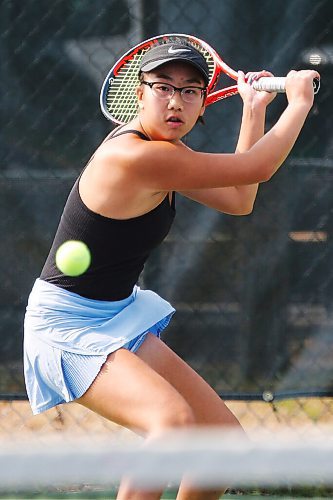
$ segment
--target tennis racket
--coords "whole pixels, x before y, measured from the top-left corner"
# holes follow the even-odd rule
[[[116,124],[126,124],[136,116],[138,111],[136,89],[139,83],[138,77],[141,59],[148,50],[158,44],[174,42],[191,44],[196,49],[203,54],[208,64],[210,80],[207,89],[207,94],[205,105],[209,105],[238,93],[237,85],[233,85],[216,90],[219,79],[222,73],[237,81],[238,76],[237,72],[227,65],[210,45],[197,37],[190,35],[173,33],[161,35],[145,40],[128,51],[116,62],[109,72],[102,86],[100,97],[101,110],[106,117]],[[278,92],[285,92],[285,77],[263,77],[253,82],[252,87],[259,91]],[[314,82],[314,92],[318,93],[320,82],[316,78]]]

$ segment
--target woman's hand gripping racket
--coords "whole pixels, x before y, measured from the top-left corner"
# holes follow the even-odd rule
[[[179,43],[190,44],[203,54],[208,64],[210,80],[207,89],[207,94],[205,105],[209,105],[238,93],[237,85],[230,86],[215,90],[220,77],[222,73],[237,81],[238,73],[227,65],[210,45],[194,36],[183,34],[165,34],[145,40],[124,54],[110,70],[102,86],[100,97],[100,103],[103,114],[110,120],[116,124],[125,124],[132,120],[137,114],[138,110],[136,91],[139,81],[138,77],[141,59],[148,50],[157,44],[174,42]],[[257,91],[280,92],[285,92],[285,77],[263,77],[250,83]],[[318,92],[320,85],[320,80],[314,79],[314,93]]]

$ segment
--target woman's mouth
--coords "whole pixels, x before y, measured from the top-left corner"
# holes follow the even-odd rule
[[[169,116],[166,121],[171,128],[177,128],[184,124],[183,123],[183,122],[179,117],[175,116]]]

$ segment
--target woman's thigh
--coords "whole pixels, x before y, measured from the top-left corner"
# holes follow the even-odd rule
[[[163,428],[185,425],[193,421],[193,414],[188,404],[175,388],[147,363],[135,354],[125,349],[120,349],[110,355],[92,384],[83,396],[75,401],[108,419],[123,426],[130,428],[140,433],[148,433],[152,434],[158,432]],[[158,357],[162,355],[161,347],[157,344],[154,355]]]
[[[137,356],[171,385],[180,393],[187,402],[193,411],[196,423],[203,425],[227,425],[240,427],[239,422],[218,395],[204,379],[162,341],[150,333],[144,342],[137,351]]]

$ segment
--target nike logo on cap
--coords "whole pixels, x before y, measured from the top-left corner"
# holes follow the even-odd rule
[[[191,50],[186,48],[182,49],[174,49],[173,47],[169,47],[168,52],[168,53],[173,54],[179,53],[182,52],[190,52]]]

